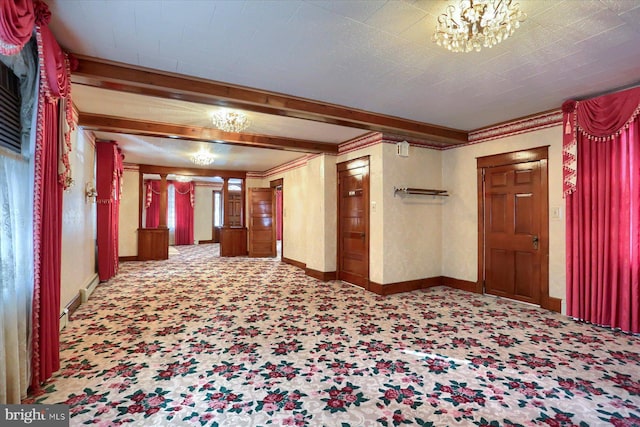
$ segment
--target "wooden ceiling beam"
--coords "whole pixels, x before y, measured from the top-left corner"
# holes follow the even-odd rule
[[[86,113],[79,113],[78,124],[86,129],[95,131],[112,132],[154,137],[160,137],[194,141],[204,141],[263,148],[310,153],[324,153],[337,154],[339,145],[329,143],[273,136],[243,133],[234,133],[221,131],[216,129],[137,120],[111,116]]]
[[[468,132],[401,118],[346,107],[298,97],[219,82],[122,64],[84,56],[76,55],[78,65],[71,75],[72,82],[85,85],[163,98],[180,100],[302,119],[403,136],[410,138],[416,138],[453,145],[462,144],[468,142]]]

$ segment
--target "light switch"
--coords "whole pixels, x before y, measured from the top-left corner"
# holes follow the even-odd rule
[[[375,201],[371,201],[371,212],[376,212],[377,204]]]
[[[551,208],[551,219],[558,220],[560,220],[562,217],[562,208],[556,206]]]

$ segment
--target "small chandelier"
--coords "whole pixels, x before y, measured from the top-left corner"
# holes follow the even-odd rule
[[[246,115],[241,112],[222,110],[214,113],[212,117],[213,125],[220,130],[227,132],[239,133],[246,129],[249,125],[249,121]]]
[[[214,155],[208,151],[204,149],[199,149],[201,150],[191,155],[191,160],[194,164],[202,166],[206,166],[212,164],[215,159]]]
[[[459,9],[452,5],[448,6],[446,12],[438,17],[438,22],[432,40],[440,46],[444,47],[453,52],[461,52],[480,51],[482,47],[493,47],[513,34],[514,32],[526,18],[526,14],[520,10],[519,4],[514,4],[512,0],[461,0]]]

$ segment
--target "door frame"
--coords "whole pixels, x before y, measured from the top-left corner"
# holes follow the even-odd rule
[[[549,145],[529,149],[486,156],[477,157],[477,189],[478,211],[478,276],[477,292],[485,294],[485,236],[484,175],[485,169],[492,167],[504,166],[535,161],[540,161],[540,169],[542,193],[540,197],[540,242],[541,259],[540,272],[541,277],[539,293],[541,307],[547,309],[560,312],[560,300],[549,296],[549,201],[548,178],[548,151]]]
[[[281,245],[280,254],[280,260],[282,261],[283,257],[284,247],[284,179],[280,178],[272,181],[270,181],[270,188],[277,189],[279,186],[282,193],[282,199],[283,209],[282,214],[280,218],[278,218],[277,213],[277,205],[275,214],[276,220],[281,221],[282,225]],[[276,231],[276,246],[277,244],[277,229]]]
[[[336,198],[337,204],[336,208],[337,214],[337,231],[336,236],[337,238],[336,279],[341,281],[341,261],[342,254],[341,245],[341,222],[340,201],[341,197],[340,190],[340,172],[365,166],[367,166],[367,180],[366,191],[364,191],[365,186],[363,186],[364,207],[363,208],[366,213],[365,236],[365,244],[367,248],[367,269],[364,288],[366,290],[370,290],[370,199],[370,170],[371,164],[369,155],[368,155],[342,162],[336,164],[337,183],[336,188]]]

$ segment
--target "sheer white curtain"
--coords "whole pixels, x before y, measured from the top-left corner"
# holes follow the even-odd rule
[[[0,403],[20,403],[21,397],[25,396],[30,381],[29,364],[30,309],[33,283],[32,214],[32,204],[29,196],[31,183],[29,164],[23,157],[1,151],[0,156],[0,288],[1,292],[0,311],[0,380]]]
[[[19,54],[11,56],[0,55],[0,61],[9,67],[20,79],[21,96],[22,156],[0,148],[0,404],[9,403],[19,403],[26,394],[30,382],[31,338],[31,323],[34,261],[33,256],[33,197],[34,171],[33,162],[35,142],[35,134],[32,124],[36,122],[37,76],[38,72],[35,51],[35,41],[32,39]]]

